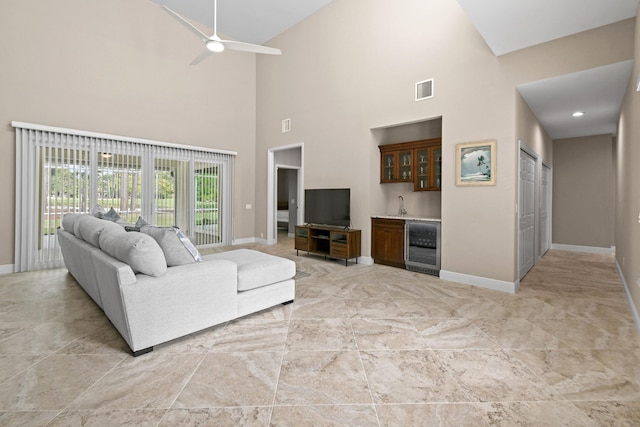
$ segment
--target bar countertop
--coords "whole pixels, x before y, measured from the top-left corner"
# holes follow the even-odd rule
[[[418,217],[394,215],[375,215],[371,217],[373,218],[388,219],[392,219],[410,221],[420,221],[437,222],[441,222],[441,218],[428,218]]]

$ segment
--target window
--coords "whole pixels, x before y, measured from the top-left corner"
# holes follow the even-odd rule
[[[16,153],[18,166],[16,177],[16,229],[15,272],[63,266],[62,258],[55,233],[66,213],[88,213],[97,205],[115,209],[124,221],[134,224],[140,216],[152,224],[167,226],[176,225],[199,246],[231,245],[231,176],[234,153],[200,149],[156,142],[13,122],[16,132]]]
[[[141,156],[124,155],[116,152],[98,152],[95,171],[96,179],[96,203],[90,206],[100,205],[106,209],[114,208],[123,219],[130,223],[135,223],[141,214],[142,178]],[[87,212],[86,208],[79,212]]]

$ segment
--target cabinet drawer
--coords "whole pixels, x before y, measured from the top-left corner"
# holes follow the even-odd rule
[[[300,250],[308,251],[309,249],[309,243],[307,238],[303,238],[297,237],[295,239],[295,249]]]
[[[331,255],[340,258],[347,258],[348,256],[348,245],[345,243],[332,243],[331,246],[331,252],[330,250]]]
[[[403,220],[393,219],[389,219],[373,218],[372,224],[374,227],[391,228],[404,228],[404,225],[405,221]]]

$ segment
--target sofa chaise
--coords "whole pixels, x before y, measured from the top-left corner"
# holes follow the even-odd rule
[[[295,296],[295,261],[247,249],[241,249],[201,256],[175,227],[143,227],[138,231],[127,231],[123,225],[87,214],[66,214],[57,234],[66,268],[84,290],[102,310],[127,343],[135,357],[151,351],[154,346],[276,305],[292,302]]]

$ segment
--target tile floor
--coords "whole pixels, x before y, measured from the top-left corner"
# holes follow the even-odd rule
[[[552,251],[526,276],[516,296],[443,281],[435,277],[382,266],[348,265],[312,256],[296,256],[292,240],[283,238],[279,245],[255,248],[294,259],[303,275],[298,281],[295,304],[276,307],[160,346],[152,353],[133,359],[119,335],[64,269],[0,276],[0,425],[100,426],[111,425],[162,426],[201,425],[224,426],[485,426],[588,426],[640,424],[640,341],[611,257]]]

